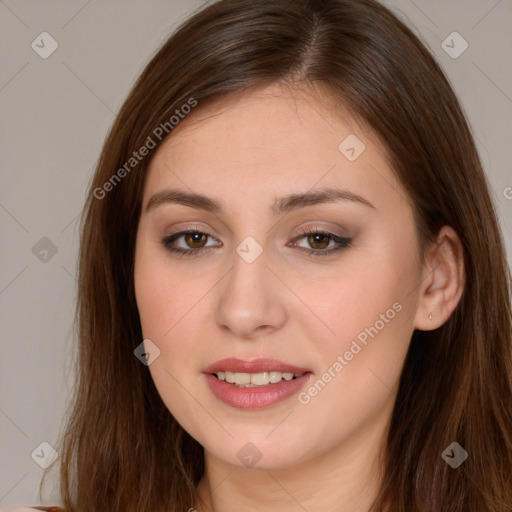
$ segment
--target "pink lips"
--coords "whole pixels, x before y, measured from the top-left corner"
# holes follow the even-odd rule
[[[202,373],[212,374],[221,371],[248,373],[255,373],[275,371],[293,373],[305,373],[311,371],[306,368],[302,368],[279,361],[279,360],[263,358],[250,361],[246,361],[234,358],[228,358],[216,362],[204,369]]]
[[[308,382],[312,374],[310,370],[292,365],[273,359],[259,359],[251,361],[244,361],[233,357],[215,362],[203,370],[210,389],[215,396],[224,403],[237,408],[246,409],[260,409],[277,403],[299,392],[302,387]],[[214,374],[219,371],[255,373],[275,371],[286,373],[302,374],[301,376],[289,381],[283,380],[278,383],[255,387],[242,387],[219,380]]]

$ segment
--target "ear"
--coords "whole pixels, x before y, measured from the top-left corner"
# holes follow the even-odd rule
[[[459,237],[453,229],[447,225],[442,227],[435,242],[428,250],[425,259],[425,264],[422,270],[421,283],[418,290],[418,305],[414,321],[414,329],[427,331],[436,329],[446,322],[457,306],[463,291],[465,282],[465,271],[463,247]]]

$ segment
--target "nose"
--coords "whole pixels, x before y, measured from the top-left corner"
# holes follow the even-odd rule
[[[246,262],[235,252],[233,256],[233,265],[231,270],[223,281],[224,285],[218,289],[218,296],[215,314],[215,319],[219,328],[230,333],[233,338],[249,340],[262,335],[267,335],[283,327],[287,319],[287,311],[283,296],[284,291],[283,286],[268,267],[265,261],[264,253],[251,263]]]

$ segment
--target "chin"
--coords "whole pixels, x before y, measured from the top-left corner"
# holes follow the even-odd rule
[[[284,430],[279,434],[272,432],[276,425],[270,428],[264,427],[260,433],[254,432],[235,435],[224,443],[219,443],[218,438],[201,444],[215,457],[228,464],[242,468],[274,470],[285,469],[307,461],[314,456],[304,443],[308,436],[295,430],[296,435],[292,436]]]

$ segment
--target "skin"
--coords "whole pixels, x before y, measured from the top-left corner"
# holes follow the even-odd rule
[[[385,149],[368,129],[362,129],[349,115],[337,113],[319,93],[274,85],[220,104],[195,109],[159,147],[150,164],[143,194],[143,208],[137,233],[135,268],[135,291],[144,338],[152,340],[161,351],[149,368],[158,392],[174,417],[205,449],[206,470],[199,489],[207,505],[191,504],[197,511],[367,511],[375,498],[383,471],[379,459],[396,396],[400,374],[413,331],[435,329],[446,321],[459,301],[464,280],[460,241],[453,230],[445,225],[421,266],[417,235],[410,202],[387,163]],[[397,302],[403,307],[306,405],[295,396],[261,410],[242,410],[222,403],[211,392],[201,371],[211,363],[230,356],[250,360],[267,356],[312,370],[309,386],[318,380],[365,328],[372,326]],[[268,209],[274,198],[325,187],[343,188],[370,200],[375,209],[350,200],[312,205],[272,218]],[[224,212],[214,213],[171,202],[146,211],[150,196],[166,187],[203,194],[223,202]],[[209,251],[190,257],[176,255],[163,246],[162,238],[192,227],[211,236],[199,240]],[[337,245],[333,240],[303,236],[300,228],[319,229],[352,239],[352,245],[326,256],[307,255],[307,248],[327,251]],[[337,147],[350,134],[355,134],[367,147],[355,161],[349,161]],[[254,238],[264,251],[253,263],[247,263],[235,250],[248,235]],[[258,448],[262,458],[252,467],[246,467],[236,455],[249,441]],[[182,235],[173,245],[194,250],[202,245]]]

